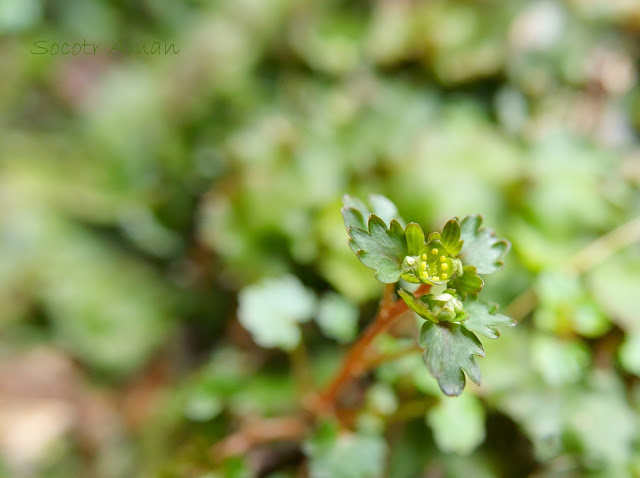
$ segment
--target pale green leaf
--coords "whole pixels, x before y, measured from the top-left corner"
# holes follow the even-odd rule
[[[371,434],[346,432],[339,433],[336,425],[329,423],[324,423],[318,428],[310,439],[304,444],[304,450],[309,459],[309,472],[310,478],[375,478],[383,476],[386,451],[386,443],[380,436]]]
[[[316,321],[324,334],[342,343],[350,342],[355,336],[357,332],[357,326],[359,311],[356,306],[339,295],[334,293],[328,293],[322,297],[319,303]]]
[[[474,395],[468,393],[454,399],[444,399],[428,412],[426,419],[433,432],[435,442],[440,450],[447,453],[452,452],[461,455],[467,455],[471,453],[485,440],[485,413],[482,404]]]
[[[279,278],[271,278],[245,288],[239,294],[238,318],[240,322],[252,335],[256,343],[264,347],[277,347],[287,350],[292,350],[297,346],[300,340],[300,332],[298,323],[309,320],[312,316],[315,309],[315,297],[312,291],[304,287],[300,281],[294,276],[286,276]]]

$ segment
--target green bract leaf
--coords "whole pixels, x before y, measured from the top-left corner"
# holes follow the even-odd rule
[[[415,256],[419,255],[425,243],[425,236],[423,231],[421,227],[416,223],[411,222],[407,225],[405,229],[405,233],[408,251],[408,256]]]
[[[457,219],[450,219],[445,225],[442,232],[440,240],[449,254],[454,257],[458,255],[463,245],[463,241],[460,240],[461,234],[461,229]]]
[[[292,350],[297,346],[300,340],[300,332],[298,323],[309,320],[312,316],[315,306],[315,296],[295,276],[287,276],[277,279],[268,279],[260,283],[246,287],[239,294],[238,317],[241,323],[252,335],[256,343],[264,347],[277,347],[287,350]]]
[[[371,214],[368,224],[368,231],[355,226],[349,226],[348,231],[350,236],[357,249],[358,257],[364,265],[376,271],[375,278],[384,283],[394,283],[399,280],[402,270],[402,263],[407,254],[407,246],[403,228],[398,221],[392,219],[389,230],[382,219]]]
[[[512,326],[517,325],[515,321],[509,317],[501,314],[496,313],[498,305],[479,301],[475,299],[464,302],[464,308],[468,317],[463,323],[464,327],[471,331],[485,336],[494,339],[499,337],[500,333],[497,328],[501,326]]]
[[[399,289],[398,293],[402,298],[409,308],[423,318],[437,323],[438,320],[431,311],[429,307],[422,300],[418,299],[411,293],[403,289]]]
[[[492,230],[482,227],[482,217],[478,215],[464,217],[460,225],[461,229],[461,236],[464,241],[459,256],[462,261],[463,265],[472,265],[476,267],[477,273],[482,274],[487,274],[494,273],[502,267],[503,263],[503,259],[510,249],[510,243],[504,239],[498,239]]]
[[[424,360],[431,375],[435,377],[443,393],[449,396],[457,396],[461,394],[465,385],[465,372],[474,383],[479,385],[481,378],[479,367],[472,355],[484,356],[484,351],[481,343],[475,335],[458,324],[445,322],[439,323],[425,322],[422,327],[419,338],[419,345],[424,348]]]
[[[463,274],[458,274],[449,282],[448,287],[456,290],[456,291],[464,301],[468,294],[476,294],[480,292],[484,284],[483,279],[477,275],[475,267],[469,265],[463,267]]]

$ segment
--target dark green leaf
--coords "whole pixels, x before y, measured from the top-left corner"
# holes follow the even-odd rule
[[[475,266],[464,266],[462,275],[457,275],[449,282],[448,287],[456,290],[456,291],[465,301],[467,294],[476,294],[480,292],[484,284],[483,279],[477,275]]]
[[[517,325],[515,321],[509,317],[501,314],[496,313],[498,306],[494,304],[483,302],[474,299],[464,302],[465,313],[469,316],[466,320],[462,322],[463,326],[471,331],[493,339],[499,338],[500,333],[496,327],[512,326]]]
[[[484,351],[481,343],[475,335],[458,324],[445,322],[437,323],[427,321],[423,325],[420,333],[419,342],[420,346],[424,348],[424,360],[429,371],[436,379],[443,393],[449,396],[457,396],[461,394],[465,385],[465,372],[474,383],[479,385],[481,380],[480,369],[473,356],[477,355],[483,357]]]
[[[460,226],[457,219],[450,219],[445,225],[442,232],[440,240],[449,254],[454,257],[458,255],[463,245],[463,241],[460,240],[461,234]]]
[[[382,219],[371,214],[368,225],[368,231],[354,226],[349,227],[348,232],[358,250],[357,255],[364,265],[376,271],[376,278],[380,281],[386,283],[394,283],[399,280],[402,269],[402,264],[407,252],[407,246],[403,228],[396,220],[392,220],[388,230]]]
[[[472,215],[464,218],[460,225],[461,229],[461,236],[464,242],[460,253],[460,257],[464,265],[472,265],[476,267],[477,273],[482,274],[487,274],[494,273],[502,267],[504,258],[510,249],[510,243],[504,239],[498,239],[492,230],[482,227],[482,217],[478,215]]]

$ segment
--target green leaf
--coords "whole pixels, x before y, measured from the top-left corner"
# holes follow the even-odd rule
[[[460,240],[461,234],[461,229],[457,219],[450,219],[445,225],[442,232],[440,240],[449,254],[454,257],[458,255],[463,245],[463,241]]]
[[[485,439],[485,416],[484,409],[480,401],[474,395],[467,393],[454,400],[444,399],[428,412],[426,419],[433,432],[435,442],[440,450],[448,453],[452,452],[461,455],[467,455],[474,451]]]
[[[382,283],[394,283],[399,280],[402,270],[402,264],[407,252],[407,246],[403,228],[398,221],[392,219],[389,230],[382,219],[371,214],[368,225],[368,231],[354,226],[349,227],[348,232],[353,242],[358,248],[357,256],[364,265],[376,271],[375,277]]]
[[[538,371],[546,383],[552,386],[558,386],[567,383],[577,383],[582,379],[590,363],[590,355],[588,347],[581,340],[564,339],[543,334],[538,334],[533,337],[531,344],[531,360],[533,368]]]
[[[635,332],[626,336],[618,351],[618,355],[621,365],[628,372],[640,376],[640,332]]]
[[[399,289],[398,293],[410,309],[423,318],[437,323],[438,319],[434,316],[429,307],[420,299],[416,299],[413,294],[403,289]]]
[[[309,458],[309,473],[311,478],[373,478],[381,476],[384,469],[384,462],[386,455],[386,444],[382,438],[376,435],[360,433],[339,433],[336,425],[332,423],[323,423],[305,444],[303,449]]]
[[[372,208],[372,213],[381,218],[386,224],[390,224],[393,219],[395,219],[402,225],[405,221],[400,217],[399,212],[395,204],[385,196],[378,194],[371,194],[369,197],[369,202]]]
[[[496,313],[498,305],[472,299],[464,303],[465,311],[468,317],[462,323],[465,328],[471,331],[493,339],[499,338],[500,333],[496,327],[512,326],[517,325],[515,321],[509,317],[501,314]]]
[[[425,322],[422,327],[419,338],[419,345],[424,348],[424,360],[429,371],[436,379],[443,393],[449,396],[457,396],[461,394],[465,385],[465,372],[474,383],[479,385],[481,378],[479,367],[472,355],[484,356],[484,351],[481,343],[475,335],[458,324],[446,322],[439,323]]]
[[[292,350],[297,346],[300,340],[300,332],[298,323],[309,320],[312,316],[315,309],[315,297],[313,292],[304,287],[300,281],[293,275],[275,279],[271,278],[245,288],[239,293],[238,317],[240,322],[252,335],[256,343],[264,347],[277,347],[287,350]]]
[[[503,265],[503,260],[510,249],[510,243],[504,239],[498,239],[492,230],[482,227],[482,217],[478,215],[472,215],[464,218],[460,225],[463,244],[459,256],[464,265],[472,265],[476,267],[477,273],[482,274],[489,274],[498,271]]]
[[[422,248],[425,243],[425,236],[423,231],[419,224],[411,222],[407,225],[405,229],[406,242],[407,242],[408,255],[415,256],[419,255]]]
[[[335,293],[328,293],[322,297],[320,301],[316,320],[323,333],[329,337],[336,339],[338,342],[345,343],[353,340],[357,332],[357,326],[359,311],[356,306],[339,295]]]
[[[362,201],[355,197],[348,195],[343,195],[343,204],[342,213],[346,229],[352,226],[358,227],[362,229],[367,229],[367,222],[370,215],[373,214],[381,218],[386,225],[390,225],[391,221],[395,218],[400,224],[404,224],[403,220],[400,216],[397,208],[394,203],[383,195],[375,194],[370,194],[369,199],[370,208]]]
[[[463,274],[454,276],[454,278],[449,282],[448,287],[456,290],[463,300],[466,300],[467,294],[476,294],[480,292],[484,284],[483,279],[477,275],[476,268],[468,265],[463,267]]]

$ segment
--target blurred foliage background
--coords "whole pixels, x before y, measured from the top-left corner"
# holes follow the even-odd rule
[[[640,477],[640,343],[640,168],[639,3],[635,0],[456,0],[298,1],[294,0],[84,1],[0,0],[0,475],[10,477],[297,477],[305,452],[317,477]],[[372,316],[384,288],[350,251],[339,210],[344,192],[362,196],[380,192],[395,201],[403,217],[436,231],[450,217],[478,213],[514,246],[504,271],[487,281],[487,294],[522,323],[487,346],[482,387],[469,386],[460,399],[442,397],[417,354],[385,364],[351,392],[366,393],[360,421],[369,434],[331,447],[321,435],[301,448],[277,449],[289,458],[273,469],[271,448],[214,465],[210,446],[252,417],[277,415],[295,410],[297,397],[287,352],[304,339],[317,385],[327,381],[350,341]],[[95,55],[32,54],[36,41],[82,43],[103,43]],[[110,45],[153,44],[174,44],[178,54],[109,53]],[[236,318],[239,305],[264,319],[244,330]],[[404,339],[387,336],[379,346],[393,350]],[[417,404],[418,413],[400,409],[402,402]],[[359,463],[362,471],[344,471],[345,463]],[[261,294],[268,301],[262,309],[254,303]],[[622,225],[617,234],[589,244]]]

